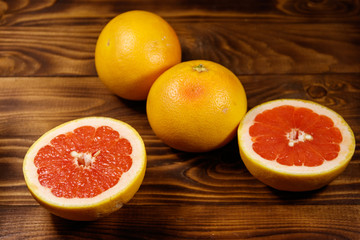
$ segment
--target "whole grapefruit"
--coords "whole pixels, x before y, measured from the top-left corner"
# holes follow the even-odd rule
[[[145,11],[134,10],[120,14],[114,18],[104,27],[99,36],[96,44],[95,55],[95,65],[99,77],[106,86],[114,93],[123,98],[133,100],[145,100],[151,86],[158,76],[166,70],[181,61],[181,47],[177,35],[171,26],[162,18],[157,14]]]
[[[165,72],[157,79],[151,88],[147,100],[147,116],[151,127],[157,136],[165,142],[169,146],[176,149],[189,152],[204,152],[213,150],[222,147],[234,138],[239,123],[247,109],[247,98],[243,87],[240,81],[230,70],[219,64],[211,61],[203,60],[195,60],[179,63]]]

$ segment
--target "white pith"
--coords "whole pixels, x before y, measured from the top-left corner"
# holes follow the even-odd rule
[[[288,144],[290,147],[294,147],[296,143],[308,141],[310,141],[313,139],[312,135],[309,134],[301,130],[294,128],[293,130],[292,128],[290,132],[286,134],[287,139],[289,140]]]
[[[100,150],[93,155],[90,153],[85,152],[87,153],[73,151],[70,153],[71,155],[74,159],[75,164],[79,165],[80,166],[86,167],[90,167],[95,160],[97,155],[100,154]]]
[[[24,160],[24,174],[26,182],[36,196],[42,199],[46,199],[47,202],[57,206],[76,207],[84,207],[88,205],[95,205],[120,194],[126,189],[129,183],[133,182],[146,165],[144,162],[146,158],[145,148],[140,136],[132,127],[125,123],[110,118],[96,117],[90,117],[88,118],[78,119],[61,125],[53,129],[46,133],[34,143],[27,153]],[[130,156],[133,162],[131,167],[127,172],[123,173],[119,181],[116,185],[102,193],[92,198],[60,198],[55,196],[51,193],[51,189],[42,186],[38,180],[37,168],[34,164],[34,158],[39,150],[44,146],[50,143],[51,140],[58,135],[72,131],[81,126],[92,126],[96,128],[102,126],[108,126],[119,132],[120,136],[127,139],[130,143],[132,147],[132,153]],[[89,156],[84,153],[73,152],[72,154],[74,158],[83,157],[86,164],[90,164],[97,156]]]
[[[239,142],[242,147],[242,150],[252,161],[257,162],[269,169],[273,169],[273,171],[297,174],[310,174],[327,172],[339,167],[345,162],[349,161],[349,154],[354,151],[353,135],[350,128],[340,115],[333,111],[318,104],[307,101],[299,100],[283,99],[269,102],[258,106],[250,110],[242,121],[238,133]],[[340,144],[340,150],[338,156],[334,159],[330,161],[325,160],[323,164],[315,167],[299,166],[288,166],[280,164],[274,160],[268,160],[264,159],[253,150],[252,145],[251,137],[249,133],[249,129],[254,123],[254,118],[260,113],[268,109],[272,109],[283,105],[289,105],[297,107],[303,107],[311,109],[316,113],[320,115],[324,115],[330,117],[334,123],[335,126],[339,129],[342,134],[343,140]],[[304,132],[299,134],[297,141],[291,141],[291,133],[288,133],[289,145],[295,145],[299,141],[312,141],[312,136]]]

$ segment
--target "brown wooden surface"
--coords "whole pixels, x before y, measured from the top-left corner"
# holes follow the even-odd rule
[[[204,59],[218,62],[232,70],[240,79],[247,91],[249,108],[266,101],[281,98],[298,98],[312,100],[325,105],[341,114],[352,128],[359,143],[360,124],[360,1],[342,0],[243,0],[202,1],[194,0],[145,1],[88,0],[0,0],[0,239],[259,239],[360,239],[360,161],[358,144],[353,158],[346,170],[328,186],[317,191],[301,193],[280,192],[267,187],[249,174],[239,156],[236,139],[223,148],[210,153],[198,154],[179,152],[164,145],[153,133],[147,121],[144,102],[126,101],[111,94],[98,79],[94,65],[94,49],[99,32],[112,17],[129,10],[140,9],[154,12],[165,18],[178,34],[183,49],[183,60]],[[29,146],[46,131],[68,120],[92,115],[113,117],[127,122],[136,128],[144,139],[148,155],[148,166],[143,184],[133,199],[119,211],[96,222],[72,222],[51,215],[32,198],[25,185],[22,173],[22,160]]]

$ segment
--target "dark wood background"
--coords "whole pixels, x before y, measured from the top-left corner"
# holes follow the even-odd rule
[[[204,59],[215,61],[227,67],[237,75],[246,89],[249,109],[266,101],[281,98],[300,98],[318,102],[340,113],[353,129],[359,144],[360,140],[360,0],[220,0],[152,0],[118,0],[0,0],[0,239],[248,239],[360,239],[360,157],[358,144],[355,155],[346,170],[328,186],[316,191],[300,193],[280,192],[267,187],[249,174],[239,156],[236,139],[220,150],[202,154],[193,154],[173,150],[162,143],[153,133],[147,121],[144,101],[140,102],[126,101],[111,94],[98,79],[94,65],[94,51],[97,38],[101,30],[110,19],[125,11],[139,9],[155,12],[168,21],[178,34],[183,52],[183,60]],[[96,222],[72,222],[51,215],[32,198],[25,185],[22,172],[22,160],[29,146],[46,131],[68,120],[93,115],[112,117],[125,121],[137,129],[144,139],[148,155],[148,166],[143,184],[133,199],[119,211]]]

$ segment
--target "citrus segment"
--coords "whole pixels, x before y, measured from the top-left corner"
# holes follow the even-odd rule
[[[34,159],[34,164],[38,169],[39,181],[41,185],[51,189],[51,191],[56,197],[75,198],[87,198],[96,196],[114,186],[119,180],[122,174],[127,171],[131,167],[132,161],[130,156],[132,149],[128,140],[120,137],[118,132],[107,126],[101,126],[96,129],[90,126],[84,126],[67,133],[56,136],[49,144],[41,148]]]
[[[66,123],[46,133],[32,145],[25,157],[23,167],[26,182],[31,193],[42,205],[56,215],[74,220],[92,220],[110,213],[121,207],[125,203],[130,200],[140,186],[144,175],[146,164],[146,155],[142,139],[132,127],[122,122],[110,118],[96,117],[90,117],[76,120]]]
[[[326,160],[328,161],[336,158],[340,149],[339,145],[343,139],[339,129],[335,126],[332,120],[327,116],[316,114],[312,110],[300,107],[296,107],[288,105],[283,106],[277,107],[265,111],[256,116],[254,120],[254,124],[250,127],[249,132],[253,142],[253,148],[262,158],[270,160],[275,160],[281,164],[287,165],[306,166],[319,166]],[[307,119],[307,121],[302,120]]]
[[[238,128],[238,138],[241,157],[249,171],[262,182],[280,190],[297,191],[303,191],[316,189],[326,185],[345,169],[354,152],[355,140],[352,130],[341,116],[333,111],[317,103],[301,100],[280,99],[262,104],[254,108],[247,113]]]

